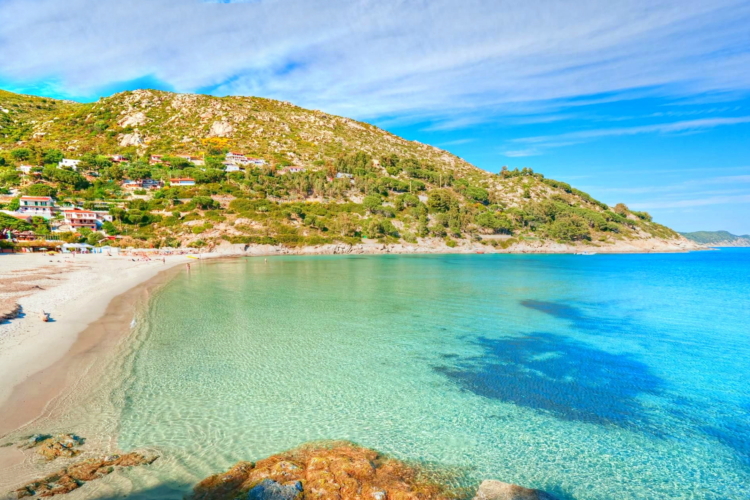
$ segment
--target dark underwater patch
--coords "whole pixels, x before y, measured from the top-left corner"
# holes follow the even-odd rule
[[[736,454],[739,460],[746,466],[750,467],[750,404],[746,404],[742,408],[743,413],[730,417],[722,419],[718,425],[708,426],[701,427],[702,431],[711,437],[716,439],[725,446],[733,450]]]
[[[554,302],[534,300],[529,299],[520,301],[521,305],[527,308],[539,311],[557,318],[573,321],[580,321],[586,318],[580,309],[571,305]]]
[[[642,430],[648,419],[647,412],[638,398],[644,394],[660,394],[664,382],[650,371],[649,367],[628,355],[609,353],[565,337],[547,333],[540,333],[522,338],[492,339],[481,337],[474,342],[485,351],[481,356],[460,358],[449,365],[434,368],[464,389],[481,396],[512,403],[550,414],[558,418],[605,425],[617,425],[623,427],[637,427]]]

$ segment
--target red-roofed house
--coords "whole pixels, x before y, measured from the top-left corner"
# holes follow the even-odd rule
[[[87,228],[93,230],[97,230],[97,213],[93,211],[76,209],[63,209],[63,213],[66,221],[71,227],[74,230],[82,228]]]
[[[20,199],[20,205],[18,212],[24,215],[39,216],[49,219],[53,217],[54,207],[54,200],[50,197],[46,197],[22,196]]]

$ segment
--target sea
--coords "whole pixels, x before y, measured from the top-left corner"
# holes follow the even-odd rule
[[[483,479],[495,479],[544,490],[563,500],[642,499],[750,499],[750,248],[673,254],[585,255],[295,256],[198,261],[155,290],[134,313],[133,326],[102,374],[86,384],[88,400],[65,413],[65,428],[84,434],[103,424],[116,447],[124,451],[146,449],[162,456],[151,466],[125,470],[82,488],[74,494],[83,498],[182,498],[197,481],[243,460],[256,460],[309,442],[344,439],[419,465],[469,495]]]

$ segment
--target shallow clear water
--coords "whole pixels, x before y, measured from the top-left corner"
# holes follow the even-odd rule
[[[750,250],[665,255],[527,256],[522,255],[314,257],[256,258],[196,264],[190,274],[183,272],[157,292],[138,323],[120,366],[109,383],[121,380],[111,393],[121,449],[153,447],[165,455],[152,470],[128,473],[137,490],[164,483],[157,495],[180,497],[188,484],[241,460],[253,460],[317,439],[347,439],[401,458],[448,467],[458,472],[460,484],[473,485],[488,477],[547,490],[564,499],[747,499],[750,491]]]

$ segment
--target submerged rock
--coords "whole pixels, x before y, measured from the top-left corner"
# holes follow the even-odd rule
[[[48,460],[53,460],[59,457],[73,457],[79,454],[80,450],[74,449],[82,444],[86,441],[82,438],[73,434],[65,434],[51,437],[38,443],[36,453]]]
[[[447,500],[455,497],[446,488],[425,478],[415,468],[396,460],[384,457],[372,450],[360,447],[350,443],[337,442],[326,445],[306,446],[261,460],[254,464],[250,462],[240,462],[225,473],[213,475],[197,484],[192,495],[192,500],[297,500],[303,498],[308,500]]]
[[[90,459],[79,462],[61,470],[29,483],[14,491],[18,499],[33,496],[48,497],[68,493],[80,487],[86,483],[103,477],[114,471],[116,467],[130,467],[139,465],[150,464],[159,457],[153,456],[147,456],[134,452],[126,454],[109,456],[103,459]]]
[[[71,458],[76,456],[81,452],[75,449],[85,443],[85,439],[74,434],[63,434],[54,436],[47,434],[36,434],[24,439],[18,446],[21,450],[36,448],[36,453],[42,457],[49,461],[53,460],[59,457],[64,457]]]
[[[494,480],[484,480],[481,484],[473,500],[557,500],[553,496],[541,490],[531,489],[512,484]]]
[[[302,484],[299,480],[285,485],[269,479],[265,479],[256,486],[250,489],[247,496],[247,500],[297,500],[301,498],[303,490]]]

